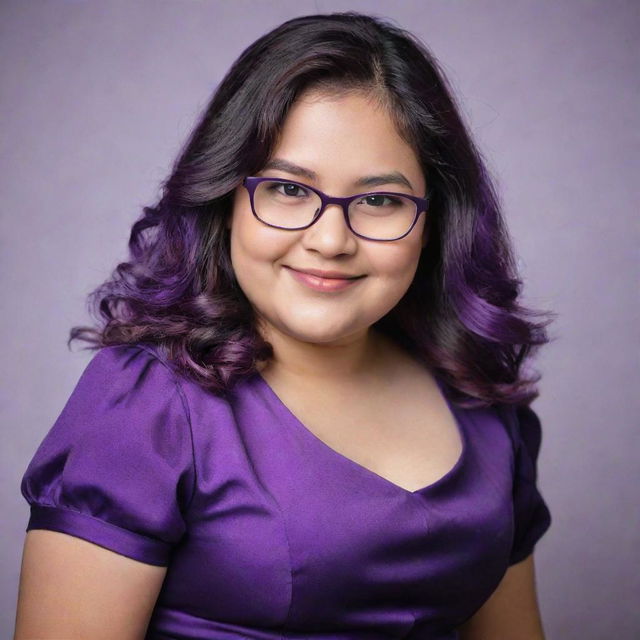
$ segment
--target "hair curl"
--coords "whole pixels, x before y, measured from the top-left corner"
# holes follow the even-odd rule
[[[403,138],[415,149],[426,177],[430,195],[429,236],[411,286],[395,308],[373,325],[421,358],[454,390],[452,400],[463,407],[481,407],[496,403],[527,404],[536,397],[539,374],[528,377],[523,373],[525,359],[548,340],[545,328],[555,314],[527,309],[517,302],[522,286],[492,180],[460,116],[445,77],[433,55],[417,38],[386,20],[353,12],[300,17],[287,21],[248,46],[221,81],[174,164],[156,205],[144,207],[129,236],[129,260],[118,265],[108,280],[89,295],[88,307],[98,327],[72,327],[69,340],[88,341],[92,350],[115,344],[152,343],[174,368],[216,394],[226,394],[237,381],[256,372],[258,362],[273,357],[272,346],[257,333],[255,312],[237,282],[230,259],[228,222],[235,190],[244,178],[265,166],[291,105],[304,90],[318,87],[328,92],[367,91],[387,106]]]

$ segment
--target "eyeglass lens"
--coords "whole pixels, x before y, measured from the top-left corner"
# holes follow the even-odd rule
[[[288,229],[302,228],[310,224],[322,206],[322,200],[318,194],[301,186],[281,181],[263,181],[258,184],[254,193],[254,207],[256,215],[265,223]],[[353,200],[349,206],[348,213],[351,226],[355,232],[372,239],[393,239],[404,235],[410,228],[415,218],[416,204],[410,198],[377,192]]]

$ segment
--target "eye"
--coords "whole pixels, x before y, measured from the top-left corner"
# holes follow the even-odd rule
[[[282,195],[294,197],[303,197],[308,195],[308,191],[298,185],[291,183],[274,183],[269,186],[269,191],[275,191]]]
[[[373,207],[392,206],[401,204],[400,199],[390,196],[383,194],[372,194],[364,197],[359,203],[362,204]]]
[[[365,197],[365,201],[367,205],[374,206],[382,206],[386,197],[382,195],[370,195]]]

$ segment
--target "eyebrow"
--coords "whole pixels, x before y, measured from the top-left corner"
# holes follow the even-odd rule
[[[407,187],[412,190],[414,189],[408,179],[400,172],[393,171],[392,172],[376,175],[365,176],[358,179],[354,184],[359,187],[365,187],[378,186],[388,184],[399,184]],[[310,169],[305,168],[283,159],[276,158],[269,160],[262,170],[272,169],[284,171],[313,181],[318,179],[318,175]]]

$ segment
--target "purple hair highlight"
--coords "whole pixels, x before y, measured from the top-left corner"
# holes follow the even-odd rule
[[[96,326],[71,328],[69,341],[82,340],[94,350],[111,344],[149,344],[169,366],[216,394],[226,394],[237,382],[256,372],[258,363],[272,358],[273,350],[256,329],[256,313],[237,282],[230,259],[228,222],[235,188],[267,163],[291,104],[305,89],[320,88],[328,92],[365,91],[379,98],[396,121],[400,133],[414,148],[423,166],[431,199],[427,219],[429,236],[410,287],[398,305],[374,325],[415,354],[454,390],[453,401],[464,407],[530,403],[538,394],[535,384],[541,376],[525,373],[528,358],[548,340],[546,329],[554,314],[525,308],[519,301],[522,283],[518,277],[511,244],[492,182],[482,159],[462,121],[443,72],[429,50],[411,34],[382,19],[353,12],[297,17],[259,38],[241,54],[217,88],[163,184],[162,196],[154,206],[147,206],[130,231],[128,261],[118,264],[108,280],[89,295],[88,304]]]

